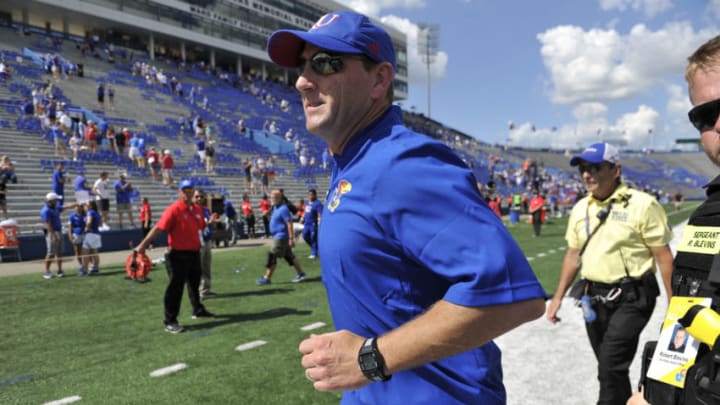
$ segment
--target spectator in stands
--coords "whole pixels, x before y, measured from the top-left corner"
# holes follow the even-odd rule
[[[145,134],[136,134],[138,135],[132,138],[137,138],[137,146],[138,150],[137,161],[138,168],[145,169],[146,165],[145,152],[146,154],[145,145]]]
[[[108,84],[107,89],[107,94],[108,98],[109,106],[111,110],[114,110],[114,94],[115,96],[114,87],[113,89],[112,85]]]
[[[275,179],[276,175],[274,164],[275,166],[275,160],[274,156],[270,156],[267,160],[266,164],[267,168],[269,184],[270,187],[273,187],[275,183]]]
[[[147,153],[147,162],[150,168],[151,174],[153,181],[157,181],[158,175],[161,167],[159,154],[153,145]]]
[[[65,143],[65,141],[62,130],[59,123],[55,120],[51,120],[50,124],[50,128],[51,134],[53,140],[55,157],[61,157],[65,158],[67,153],[67,149]]]
[[[243,119],[239,119],[237,125],[238,132],[242,135],[245,135],[246,131],[246,128]]]
[[[70,214],[68,221],[68,238],[73,247],[75,258],[78,263],[78,276],[82,276],[86,275],[85,268],[83,264],[82,249],[84,238],[84,230],[86,221],[85,218],[85,209],[83,205],[77,204],[74,212]]]
[[[253,240],[256,236],[255,227],[255,217],[251,202],[249,196],[246,192],[242,197],[243,201],[241,206],[244,218],[245,223],[247,227],[248,237]]]
[[[263,194],[261,201],[259,203],[259,207],[261,212],[264,228],[265,238],[268,238],[270,235],[270,230],[269,226],[271,210],[272,206],[268,198],[267,194]]]
[[[99,83],[97,87],[97,98],[98,106],[100,109],[104,109],[104,103],[105,89],[103,83]]]
[[[60,127],[62,131],[65,136],[71,136],[73,133],[73,127],[72,118],[62,109],[58,114],[58,120]]]
[[[195,139],[196,151],[200,160],[201,164],[205,165],[206,151],[206,143],[205,139],[204,134],[198,134]]]
[[[295,245],[295,236],[293,226],[292,216],[288,208],[283,202],[283,196],[280,190],[276,189],[271,192],[273,207],[269,229],[273,239],[273,244],[268,254],[266,265],[265,275],[255,281],[259,285],[267,285],[271,284],[271,278],[275,270],[278,258],[283,258],[289,265],[295,267],[296,275],[290,280],[295,283],[303,281],[306,275],[303,271],[299,262],[292,251],[292,249]]]
[[[142,204],[140,210],[139,219],[141,224],[142,232],[142,241],[146,238],[150,231],[152,227],[152,211],[147,197],[142,197]],[[152,250],[152,242],[148,245]]]
[[[83,145],[83,141],[82,140],[77,133],[74,133],[70,139],[69,142],[69,146],[72,153],[72,160],[77,162],[79,153],[82,149]]]
[[[35,112],[35,108],[32,102],[30,102],[27,98],[23,100],[23,102],[22,109],[23,113],[26,117],[30,117],[34,116]]]
[[[482,201],[470,169],[447,146],[404,127],[400,108],[392,105],[396,60],[390,35],[366,17],[346,10],[323,15],[310,31],[279,30],[270,37],[267,48],[271,60],[287,68],[299,67],[296,85],[305,108],[306,129],[327,142],[337,163],[319,242],[323,278],[337,332],[311,336],[299,344],[306,376],[319,391],[344,391],[342,403],[378,402],[387,403],[444,403],[505,403],[500,354],[492,339],[542,314],[545,294],[515,241]],[[365,194],[373,190],[372,200]],[[426,196],[435,196],[430,204]]]
[[[91,154],[95,154],[97,151],[98,129],[93,120],[89,120],[86,127],[85,132],[85,136],[87,145]]]
[[[162,171],[163,183],[167,186],[172,186],[173,182],[174,182],[173,177],[174,160],[173,159],[170,150],[166,149],[163,153],[161,160]]]
[[[85,177],[85,169],[81,168],[77,170],[77,175],[73,182],[74,186],[75,198],[77,203],[83,205],[87,203],[90,199],[91,187],[89,186]]]
[[[133,190],[132,184],[126,178],[125,174],[121,173],[119,176],[119,180],[115,182],[114,187],[116,194],[116,206],[118,214],[119,225],[119,229],[122,229],[123,225],[123,220],[122,215],[126,214],[130,223],[131,228],[135,228],[134,221],[132,216],[131,201],[131,194]]]
[[[86,204],[85,226],[84,229],[85,234],[82,247],[83,261],[83,265],[90,276],[99,272],[99,258],[98,251],[102,246],[101,236],[99,228],[101,223],[101,216],[97,210],[97,203],[93,200],[89,200]]]
[[[106,144],[107,142],[108,148],[109,150],[114,153],[118,153],[117,151],[116,138],[115,133],[114,126],[110,125],[108,125],[107,129],[104,135],[105,139]]]
[[[213,232],[214,224],[220,222],[217,213],[212,213],[207,206],[207,199],[203,189],[195,189],[193,197],[194,202],[202,208],[202,213],[205,220],[205,226],[202,230],[202,234],[203,242],[200,251],[201,274],[199,286],[199,294],[201,299],[217,296],[211,289],[211,279]]]
[[[251,186],[252,182],[251,173],[252,167],[252,163],[246,158],[243,162],[243,172],[245,180],[245,190],[250,191],[251,191],[252,194]]]
[[[126,133],[127,128],[123,128],[122,131],[119,131],[114,134],[115,138],[115,142],[117,154],[120,156],[125,156],[125,146],[127,142],[126,136],[125,131]]]
[[[267,193],[269,184],[269,172],[267,167],[266,162],[263,161],[260,165],[259,167],[260,177],[261,191],[263,194]]]
[[[206,173],[210,174],[214,173],[215,167],[215,145],[214,147],[215,141],[209,140],[205,149],[205,159]]]
[[[3,155],[0,161],[0,176],[4,177],[6,181],[11,183],[16,184],[18,180],[15,170],[15,166],[8,155]]]
[[[0,81],[6,82],[9,77],[10,77],[9,70],[4,62],[5,61],[0,61]]]
[[[329,158],[330,156],[328,148],[327,147],[323,149],[322,156],[322,164],[323,170],[327,170],[328,166]]]
[[[48,279],[52,278],[52,274],[50,270],[51,258],[54,257],[57,267],[57,277],[63,277],[64,273],[62,269],[62,260],[61,258],[63,250],[62,225],[60,217],[63,207],[57,203],[63,198],[52,191],[46,195],[46,202],[40,212],[40,216],[43,223],[46,242],[47,252],[45,258],[45,270],[43,278]],[[78,204],[73,203],[65,205],[65,208],[73,208]]]
[[[203,97],[202,108],[207,111],[208,109],[209,111],[209,100],[207,95],[204,95]]]
[[[101,225],[99,229],[103,231],[109,230],[109,205],[110,191],[108,185],[108,173],[105,171],[101,172],[99,178],[94,183],[92,190],[100,212],[102,221]]]
[[[139,159],[140,155],[139,146],[139,136],[132,136],[128,142],[129,146],[128,157],[137,167],[140,167],[140,163]]]

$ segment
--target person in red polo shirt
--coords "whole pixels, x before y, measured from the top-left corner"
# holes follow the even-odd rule
[[[201,271],[200,256],[199,252],[203,243],[202,232],[206,225],[201,207],[193,202],[194,187],[192,181],[184,180],[179,183],[179,198],[164,211],[160,219],[156,225],[135,249],[136,253],[143,253],[148,245],[163,231],[168,233],[168,241],[169,249],[165,256],[165,263],[169,278],[169,283],[164,296],[165,320],[165,330],[171,333],[180,333],[185,329],[179,325],[177,318],[180,308],[184,285],[187,281],[189,299],[193,309],[192,319],[214,317],[200,302],[199,287]]]

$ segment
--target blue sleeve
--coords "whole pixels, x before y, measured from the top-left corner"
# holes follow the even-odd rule
[[[484,201],[476,186],[476,179],[462,161],[444,145],[428,143],[417,145],[405,145],[398,158],[389,163],[375,191],[375,210],[378,214],[379,225],[402,246],[407,256],[449,282],[450,286],[442,299],[462,306],[488,306],[516,302],[546,296],[522,252],[502,223]],[[423,181],[407,181],[419,178]]]

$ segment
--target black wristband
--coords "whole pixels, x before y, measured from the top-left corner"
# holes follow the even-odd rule
[[[377,340],[374,336],[365,340],[359,351],[358,358],[359,365],[361,370],[366,377],[372,381],[376,381],[380,382],[390,380],[391,375],[385,375],[384,371],[385,365],[384,359],[377,348]]]

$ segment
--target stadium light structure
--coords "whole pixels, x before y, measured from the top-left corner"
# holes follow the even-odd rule
[[[432,63],[434,63],[438,53],[439,33],[439,25],[435,24],[429,24],[421,23],[419,25],[419,29],[417,41],[418,51],[422,61],[426,65],[427,71],[427,117],[431,119],[431,82],[430,67]]]

